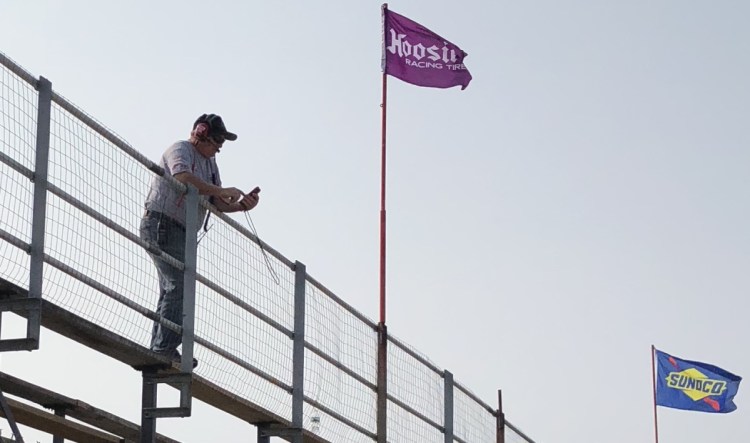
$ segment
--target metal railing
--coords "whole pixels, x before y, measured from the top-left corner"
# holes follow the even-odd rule
[[[377,440],[378,414],[386,414],[388,442],[497,442],[533,442],[486,403],[414,349],[392,336],[388,337],[387,410],[378,411],[378,325],[306,273],[304,265],[289,260],[232,219],[214,211],[211,228],[198,247],[195,283],[194,353],[201,362],[195,372],[225,390],[332,442],[371,442]],[[0,277],[32,291],[30,274],[41,271],[39,283],[42,298],[146,347],[154,320],[180,332],[182,328],[161,318],[153,311],[158,294],[155,271],[149,255],[153,248],[137,236],[146,191],[153,176],[164,172],[122,139],[52,90],[48,129],[38,122],[39,95],[45,84],[0,53],[0,210],[4,214],[0,222]],[[37,157],[38,130],[49,138],[49,159]],[[46,266],[40,268],[29,254],[40,256]],[[45,217],[41,233],[34,217]],[[171,257],[164,258],[176,267],[185,265]],[[41,192],[45,201],[40,212]]]

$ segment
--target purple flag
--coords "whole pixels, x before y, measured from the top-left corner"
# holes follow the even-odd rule
[[[463,61],[467,54],[458,47],[421,25],[405,17],[384,8],[384,72],[409,83],[419,86],[441,88],[449,88],[460,84],[462,90],[467,87],[472,78]]]

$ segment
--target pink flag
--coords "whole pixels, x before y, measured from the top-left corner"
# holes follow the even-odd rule
[[[462,90],[467,87],[472,77],[462,60],[468,55],[458,47],[421,25],[388,9],[384,9],[384,72],[409,83],[419,86],[441,88],[448,88],[460,85]]]

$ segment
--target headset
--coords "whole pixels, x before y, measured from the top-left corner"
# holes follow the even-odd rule
[[[212,123],[218,116],[214,114],[202,114],[196,121],[194,125],[194,131],[196,136],[202,139],[209,137],[210,130],[212,129]]]
[[[206,123],[199,123],[195,128],[194,130],[195,136],[201,139],[205,139],[208,135],[209,129],[210,129],[208,124]]]

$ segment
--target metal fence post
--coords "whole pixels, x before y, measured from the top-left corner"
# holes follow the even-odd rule
[[[378,351],[377,374],[377,443],[387,443],[387,348],[388,337],[387,334],[387,328],[383,322],[378,324]]]
[[[502,391],[498,389],[498,409],[496,413],[496,423],[497,443],[505,443],[505,418],[503,410],[502,401]]]
[[[38,299],[39,303],[38,308],[29,310],[27,328],[27,337],[32,343],[33,349],[38,349],[39,345],[44,252],[47,194],[51,117],[51,109],[52,91],[51,82],[44,77],[40,77],[37,84],[38,94],[37,133],[34,179],[34,191],[30,261],[29,297]]]
[[[292,423],[292,427],[299,431],[295,433],[292,439],[293,443],[303,443],[303,417],[304,395],[305,325],[305,299],[306,277],[306,269],[305,265],[296,260],[295,268],[294,323],[293,356]]]
[[[444,374],[444,443],[453,443],[454,439],[454,391],[453,374],[445,369]]]
[[[182,359],[179,371],[186,374],[191,374],[193,370],[194,341],[195,302],[197,255],[197,233],[200,227],[200,222],[198,218],[198,210],[199,200],[197,188],[188,183],[185,208],[186,212],[184,268],[183,298],[182,339]],[[182,389],[181,394],[181,407],[190,407],[190,390]]]

